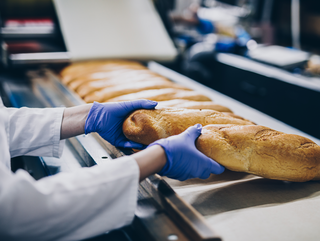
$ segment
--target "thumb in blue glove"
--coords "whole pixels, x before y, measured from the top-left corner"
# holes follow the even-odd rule
[[[117,147],[131,148],[142,149],[146,147],[142,144],[141,144],[128,140],[124,135],[122,129],[123,122],[128,115],[132,112],[138,109],[153,109],[158,103],[153,101],[147,100],[137,100],[135,101],[122,102],[112,103],[102,103],[94,102],[89,112],[85,125],[85,134],[93,132],[97,132],[100,136],[109,142],[113,145]]]
[[[165,176],[183,181],[192,178],[196,178],[207,179],[211,173],[220,174],[224,171],[224,167],[219,164],[210,158],[206,156],[197,149],[195,145],[195,141],[201,133],[202,127],[199,123],[197,125],[190,127],[184,132],[178,135],[156,141],[148,146],[159,145],[163,147],[165,151],[167,157],[167,161],[165,165],[159,174]]]

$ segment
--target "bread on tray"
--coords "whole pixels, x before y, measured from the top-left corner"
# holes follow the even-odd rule
[[[232,113],[232,111],[228,108],[224,106],[220,105],[217,104],[211,101],[193,101],[182,99],[172,99],[174,100],[163,101],[159,101],[157,107],[172,107],[190,109],[209,109],[218,111],[223,112],[228,112]]]
[[[312,180],[320,180],[320,147],[309,139],[297,135],[287,134],[258,125],[235,114],[228,108],[214,103],[209,97],[180,85],[176,84],[161,76],[152,72],[138,62],[121,60],[102,60],[77,63],[70,65],[61,72],[62,81],[79,94],[85,101],[90,102],[96,101],[105,102],[133,101],[139,99],[148,99],[160,102],[156,110],[137,110],[128,117],[123,124],[123,131],[127,138],[133,141],[147,145],[158,139],[181,133],[190,126],[200,123],[204,126],[202,133],[196,141],[196,145],[199,150],[229,169],[235,171],[245,172],[272,179],[300,182]]]
[[[140,80],[142,78],[148,79],[148,77],[152,76],[156,76],[155,74],[150,71],[146,69],[129,69],[123,68],[125,69],[119,69],[108,71],[91,73],[84,75],[83,75],[72,80],[67,86],[73,90],[77,90],[80,87],[85,84],[94,82],[99,81],[111,81],[114,79],[131,79],[135,77],[140,76]]]
[[[130,68],[133,69],[146,69],[146,67],[139,63],[138,62],[121,60],[102,60],[98,61],[87,61],[75,63],[72,64],[63,69],[60,74],[61,76],[62,81],[64,84],[68,84],[78,77],[86,74],[104,71],[108,71],[118,69]]]
[[[125,95],[114,98],[108,100],[108,102],[130,101],[131,101],[139,99],[147,99],[155,101],[161,101],[175,99],[184,99],[198,101],[210,101],[211,99],[206,96],[199,93],[195,91],[191,91],[175,89],[171,88],[165,88],[163,89],[155,89],[142,91],[135,93]]]
[[[88,103],[95,102],[93,101],[103,102],[107,101],[110,99],[127,94],[139,92],[144,90],[169,88],[186,90],[187,88],[181,85],[178,85],[173,83],[166,80],[159,79],[157,80],[145,82],[131,83],[129,84],[119,85],[111,87],[107,87],[86,96],[85,96],[84,100]]]

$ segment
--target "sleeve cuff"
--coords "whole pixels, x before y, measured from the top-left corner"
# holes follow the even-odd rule
[[[61,132],[61,126],[64,112],[65,108],[56,108],[56,112],[57,111],[53,126],[53,154],[52,152],[53,157],[60,158],[62,154],[65,142],[65,140],[60,140]]]

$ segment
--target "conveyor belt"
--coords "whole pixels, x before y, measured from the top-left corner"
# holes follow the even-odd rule
[[[164,180],[155,175],[140,184],[138,207],[134,223],[137,229],[142,229],[146,240],[167,240],[170,234],[177,234],[180,240],[214,240],[218,237],[212,230],[216,231],[225,240],[320,240],[320,232],[318,225],[320,221],[320,182],[291,183],[266,179],[243,173],[238,173],[227,171],[223,174],[218,176],[212,175],[208,180],[201,180],[197,179],[181,182],[165,178]],[[283,132],[301,135],[307,137],[320,144],[319,140],[262,113],[166,68],[156,63],[150,63],[148,68],[167,77],[176,82],[205,94],[210,97],[216,102],[231,108],[235,113],[255,122]],[[48,99],[46,102],[56,106],[63,104],[67,106],[82,103],[80,99],[62,85],[50,71],[37,77],[38,72],[32,77],[34,85],[34,92]],[[93,135],[88,135],[87,137],[81,136],[70,142],[87,164],[97,163],[120,156],[122,152]],[[101,145],[97,152],[93,151],[91,146]],[[59,93],[59,98],[50,95],[55,92]],[[52,89],[46,95],[46,89]],[[189,203],[193,208],[188,207]],[[46,77],[48,81],[43,81]]]

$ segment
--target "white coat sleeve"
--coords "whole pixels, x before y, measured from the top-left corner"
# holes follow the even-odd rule
[[[135,160],[130,157],[124,157],[107,162],[102,165],[89,168],[82,168],[75,172],[69,173],[62,173],[36,181],[25,172],[21,170],[14,174],[10,172],[0,161],[0,240],[79,240],[94,236],[129,224],[133,219],[136,206],[138,185],[139,181],[139,169]]]
[[[42,109],[38,108],[26,108],[24,107],[19,109],[15,108],[6,108],[9,118],[8,125],[6,130],[10,151],[11,157],[23,155],[38,156],[60,157],[63,149],[64,141],[60,141],[60,131],[64,108],[46,108]]]

